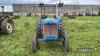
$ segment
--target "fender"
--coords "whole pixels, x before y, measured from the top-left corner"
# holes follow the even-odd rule
[[[0,16],[0,23],[7,18],[11,18],[8,16]]]
[[[0,16],[0,26],[2,22],[2,21],[6,19],[7,18],[11,18],[8,16]]]

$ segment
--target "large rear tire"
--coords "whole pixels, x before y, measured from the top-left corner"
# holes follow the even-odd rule
[[[59,35],[60,39],[62,36],[62,39],[64,39],[62,42],[64,47],[64,51],[70,52],[69,51],[69,37],[65,34],[64,30],[64,26],[63,23],[60,23],[59,31]]]
[[[11,34],[14,30],[14,24],[12,20],[13,19],[7,18],[5,18],[1,23],[1,29],[3,33],[9,35],[7,34]]]
[[[41,26],[42,28],[41,21],[43,20],[38,20],[36,24],[36,32],[37,36],[35,37],[41,38],[43,36]]]
[[[59,38],[64,37],[64,26],[61,22],[60,24],[59,29]]]

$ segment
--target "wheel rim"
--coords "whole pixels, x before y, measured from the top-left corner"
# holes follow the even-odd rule
[[[8,21],[7,23],[7,27],[6,27],[9,33],[11,33],[13,30],[12,23],[11,25]]]

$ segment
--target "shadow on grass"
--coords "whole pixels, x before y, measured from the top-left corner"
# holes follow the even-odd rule
[[[0,36],[6,35],[4,34],[3,34],[0,30]]]
[[[62,43],[58,42],[41,42],[40,44],[39,42],[39,47],[38,51],[33,54],[37,54],[38,55],[45,52],[47,54],[53,56],[55,55],[60,56],[66,56],[68,52],[66,52],[68,51],[64,52],[64,48],[62,47],[64,47]]]

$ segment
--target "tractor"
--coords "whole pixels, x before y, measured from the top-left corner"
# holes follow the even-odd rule
[[[0,6],[0,7],[2,10],[0,13],[0,32],[7,35],[12,33],[14,29],[14,24],[12,19],[11,18],[11,17],[4,15],[4,6]]]
[[[70,52],[69,51],[69,39],[67,35],[64,31],[64,27],[62,18],[60,17],[62,16],[58,16],[58,7],[64,6],[63,5],[63,3],[59,3],[58,6],[56,3],[56,16],[55,14],[53,18],[48,18],[50,17],[46,16],[43,15],[40,19],[36,24],[37,24],[36,27],[36,34],[33,38],[32,43],[32,51],[35,52],[38,50],[40,40],[41,41],[50,42],[50,41],[54,41],[57,42],[55,41],[60,42],[63,44],[64,51]],[[43,4],[42,5],[43,7]]]

